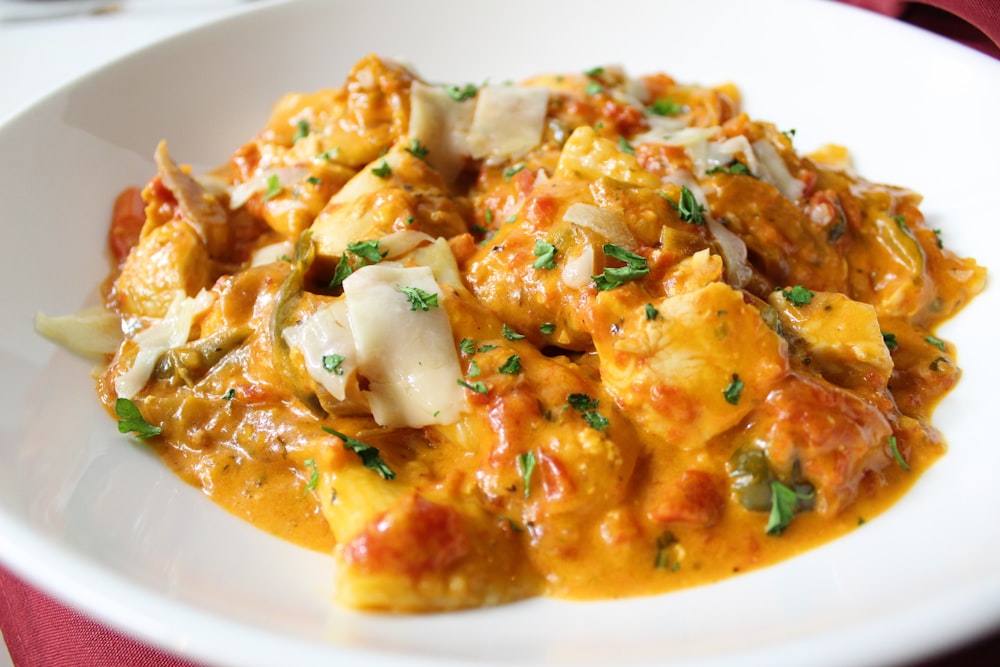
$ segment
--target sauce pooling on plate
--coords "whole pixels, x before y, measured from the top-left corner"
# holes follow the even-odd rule
[[[632,79],[613,66],[503,85],[435,85],[394,63],[370,56],[357,63],[342,87],[281,98],[264,128],[215,173],[195,176],[175,162],[163,142],[155,152],[157,172],[142,190],[126,190],[116,204],[110,235],[115,267],[105,286],[107,310],[126,332],[97,388],[123,430],[139,434],[178,474],[228,510],[281,537],[333,554],[338,602],[363,609],[422,612],[491,605],[538,595],[593,599],[649,594],[712,581],[778,561],[842,534],[887,508],[945,449],[930,421],[932,409],[959,379],[953,347],[933,332],[985,286],[985,269],[950,252],[922,217],[917,193],[862,180],[836,146],[805,157],[794,150],[793,135],[743,114],[736,88],[684,85],[661,73]]]

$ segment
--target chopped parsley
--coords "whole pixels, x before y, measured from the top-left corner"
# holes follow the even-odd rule
[[[334,274],[328,286],[332,288],[339,287],[347,277],[353,273],[354,269],[349,258],[348,253],[359,258],[361,266],[378,263],[389,253],[379,251],[380,240],[370,240],[348,243],[346,250],[342,255],[335,269]]]
[[[659,194],[677,211],[682,221],[699,226],[705,224],[705,210],[704,206],[700,204],[692,191],[685,186],[681,186],[681,190],[679,201],[675,201],[663,193]]]
[[[882,332],[882,336],[887,349],[891,352],[898,348],[898,342],[896,334],[886,332]]]
[[[316,489],[319,479],[319,475],[316,463],[314,459],[310,458],[303,462],[310,470],[310,477],[305,489],[307,491]]]
[[[595,81],[589,81],[586,85],[584,90],[586,94],[591,96],[598,95],[604,92],[604,88],[599,82]]]
[[[277,196],[282,192],[283,188],[279,178],[276,174],[271,174],[266,181],[266,189],[263,198],[265,202]]]
[[[459,344],[459,348],[463,354],[470,355],[475,354],[476,350],[476,341],[472,339],[467,338],[463,338]]]
[[[656,554],[654,560],[654,569],[668,569],[674,571],[679,570],[680,562],[675,560],[671,565],[670,560],[670,553],[672,548],[679,542],[672,532],[667,531],[656,538],[655,544],[656,548]]]
[[[533,263],[532,268],[550,270],[556,267],[555,259],[554,258],[557,251],[556,245],[536,239],[533,254],[538,258]]]
[[[388,251],[384,252],[380,252],[379,248],[380,244],[380,240],[370,240],[366,241],[352,242],[347,244],[346,249],[353,254],[365,260],[371,264],[376,264],[388,254]]]
[[[545,322],[540,325],[539,329],[541,333],[545,335],[549,335],[555,332],[556,328],[556,324],[549,322]]]
[[[484,215],[484,219],[488,224],[492,224],[494,219],[494,214],[492,209],[486,209]]]
[[[456,383],[476,393],[485,395],[488,394],[488,389],[483,381],[479,381],[471,383],[459,378]]]
[[[332,161],[334,158],[339,156],[340,151],[340,147],[335,147],[331,149],[323,152],[316,156],[318,160],[322,160],[328,162]]]
[[[383,479],[390,480],[394,479],[396,475],[386,464],[379,455],[378,449],[361,441],[334,430],[325,426],[321,426],[324,431],[339,438],[342,442],[344,448],[355,453],[361,460],[364,467],[371,469],[378,473]]]
[[[609,425],[609,420],[598,412],[594,411],[588,411],[581,414],[587,424],[596,430],[601,431],[605,430]]]
[[[223,400],[230,401],[234,399],[236,395],[236,392],[235,388],[231,388],[222,396]]]
[[[342,255],[334,271],[334,275],[328,285],[330,288],[339,287],[348,276],[353,272],[353,268],[351,267],[347,252],[345,251]]]
[[[519,333],[512,329],[505,323],[502,326],[502,334],[504,338],[511,341],[515,341],[520,340],[525,338],[524,335]]]
[[[522,368],[519,354],[513,354],[498,368],[499,372],[503,374],[514,375],[521,373]]]
[[[747,175],[750,173],[748,167],[742,163],[737,161],[725,166],[718,165],[706,171],[706,175],[711,175],[719,173],[734,175]]]
[[[936,244],[939,249],[943,249],[943,241],[941,235],[943,230],[939,229],[932,229],[933,233],[935,234],[936,240]]]
[[[659,311],[654,307],[652,303],[647,303],[645,306],[645,315],[646,319],[651,321],[657,319],[659,315]]]
[[[468,83],[463,86],[453,85],[447,86],[445,90],[452,99],[456,101],[463,101],[476,96],[479,89],[475,84]]]
[[[599,403],[599,399],[595,399],[584,393],[574,393],[567,396],[567,404],[581,413],[585,422],[593,428],[599,431],[605,430],[609,425],[609,420],[598,412]]]
[[[744,383],[739,378],[738,374],[734,373],[732,375],[732,380],[729,384],[723,391],[723,396],[727,402],[733,405],[737,405],[740,399],[741,393],[744,388]]]
[[[132,433],[138,438],[143,439],[162,434],[162,428],[148,423],[144,418],[135,403],[125,398],[118,398],[115,403],[115,412],[118,418],[118,431],[123,434]]]
[[[904,470],[909,471],[910,467],[899,451],[896,436],[890,436],[888,440],[893,457],[899,466]]]
[[[814,495],[812,491],[805,493],[798,492],[778,481],[770,481],[771,493],[771,510],[765,530],[766,534],[776,536],[781,535],[788,526],[797,511],[800,500],[811,500]]]
[[[503,172],[503,176],[506,181],[510,181],[512,178],[526,167],[526,164],[522,162],[518,164],[511,167],[505,168]]]
[[[417,139],[413,139],[410,146],[405,148],[406,151],[418,159],[425,160],[430,150]]]
[[[814,296],[814,293],[800,285],[796,285],[789,289],[782,290],[782,296],[787,300],[797,307],[808,305]]]
[[[322,180],[318,177],[314,176],[309,176],[306,180],[310,185],[318,186],[322,184]]]
[[[471,378],[477,377],[481,375],[481,368],[477,360],[470,360],[469,370],[467,376]]]
[[[293,137],[293,143],[309,135],[310,130],[310,126],[308,121],[304,119],[300,119],[297,123],[297,129],[295,134]]]
[[[625,263],[624,267],[607,268],[600,274],[592,277],[595,281],[597,289],[601,291],[606,291],[637,279],[649,273],[649,269],[646,258],[626,250],[614,244],[604,244],[603,249],[605,255],[619,260]]]
[[[618,146],[621,151],[626,154],[633,155],[635,152],[633,147],[624,137],[620,136],[618,140]]]
[[[567,404],[571,407],[580,411],[592,410],[597,408],[599,404],[599,400],[595,399],[584,393],[574,393],[567,396]]]
[[[909,228],[907,224],[904,215],[898,214],[891,217],[903,231],[909,231]]]
[[[586,70],[583,73],[588,77],[593,78],[601,76],[605,72],[605,68],[602,66],[599,66]]]
[[[410,286],[396,285],[396,288],[405,295],[411,307],[411,311],[421,310],[425,312],[431,308],[439,306],[437,293],[430,293],[419,288]]]
[[[929,334],[925,336],[925,341],[933,346],[938,347],[941,351],[946,352],[946,345],[943,341],[932,335]]]
[[[347,359],[342,355],[332,354],[322,356],[322,367],[328,372],[340,376],[344,375],[343,362]]]
[[[683,107],[669,98],[664,99],[660,98],[655,101],[652,105],[648,107],[648,111],[656,115],[663,116],[671,116],[679,114],[683,111]]]
[[[518,455],[517,459],[517,463],[523,482],[523,491],[525,499],[530,497],[530,482],[537,463],[535,454],[532,450]]]
[[[387,178],[392,175],[392,170],[385,159],[383,159],[380,165],[371,169],[372,173],[378,177],[383,179]]]

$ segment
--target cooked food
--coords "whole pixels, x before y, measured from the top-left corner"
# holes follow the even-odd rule
[[[194,175],[161,145],[155,149],[156,174],[141,190],[127,189],[116,203],[109,237],[115,267],[106,283],[106,313],[86,313],[86,348],[110,353],[97,393],[122,430],[142,437],[174,471],[228,510],[281,537],[333,554],[337,601],[352,608],[423,612],[492,605],[537,595],[592,599],[649,594],[711,581],[778,561],[852,529],[887,508],[944,450],[944,439],[930,424],[932,408],[960,378],[954,348],[934,332],[984,287],[986,270],[944,248],[941,233],[925,224],[916,192],[866,181],[853,172],[845,150],[830,146],[808,157],[796,153],[792,134],[742,113],[737,88],[685,85],[662,73],[633,78],[612,66],[506,84],[436,85],[400,65],[371,55],[356,64],[341,88],[285,95],[262,130],[214,173]],[[43,329],[58,334],[73,323],[45,319]],[[125,334],[108,338],[109,317]]]

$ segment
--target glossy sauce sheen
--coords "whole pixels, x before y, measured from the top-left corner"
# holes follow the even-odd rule
[[[446,153],[450,136],[416,124],[415,74],[371,56],[357,64],[342,88],[284,97],[266,127],[210,179],[193,180],[160,154],[159,173],[141,190],[126,190],[116,205],[109,239],[116,266],[106,285],[107,304],[134,333],[163,320],[175,299],[208,291],[212,303],[195,315],[186,341],[159,356],[151,377],[131,398],[148,422],[164,430],[149,442],[174,471],[229,511],[280,537],[334,555],[339,603],[358,608],[418,612],[491,605],[536,595],[591,599],[643,595],[709,582],[779,561],[856,528],[891,505],[946,448],[929,421],[933,407],[959,378],[954,349],[932,333],[983,288],[986,270],[949,252],[923,220],[916,193],[866,182],[850,172],[839,148],[802,158],[789,136],[740,112],[736,88],[683,85],[660,73],[630,82],[614,67],[526,81],[524,86],[548,88],[536,144],[516,155],[479,159]],[[380,241],[400,231],[427,234],[384,266],[430,266],[440,291],[434,308],[445,311],[461,385],[459,417],[448,423],[380,425],[372,415],[370,364],[347,372],[343,399],[307,371],[307,352],[283,335],[347,299],[335,276],[345,266],[374,275],[347,243]],[[140,346],[130,335],[110,364],[97,389],[111,412]],[[348,448],[349,440],[376,448],[390,479]],[[766,531],[780,489],[792,494],[792,504],[781,524]],[[594,276],[619,274],[631,261],[638,270],[605,290]],[[254,252],[273,245],[277,254],[252,266]],[[458,104],[477,104],[474,86]]]

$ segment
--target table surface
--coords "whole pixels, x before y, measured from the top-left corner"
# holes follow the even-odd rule
[[[0,115],[0,125],[52,91],[74,80],[83,73],[108,63],[142,46],[240,11],[252,0],[120,0],[116,2],[96,0],[64,0],[63,5],[73,4],[88,11],[38,20],[0,21]],[[1000,665],[1000,633],[996,633],[960,650],[924,663],[919,667],[942,667],[946,665]],[[25,5],[24,1],[0,0],[0,18],[9,14],[11,7]],[[4,646],[0,642],[0,667],[12,667],[12,662]],[[265,2],[278,3],[286,0],[257,0],[258,4]]]

